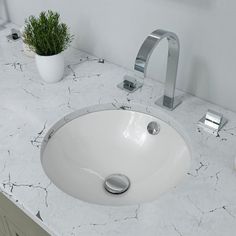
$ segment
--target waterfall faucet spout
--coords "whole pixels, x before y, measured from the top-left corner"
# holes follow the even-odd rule
[[[180,46],[178,36],[174,33],[159,29],[151,33],[145,40],[140,49],[136,58],[135,63],[134,69],[142,73],[145,78],[146,76],[147,68],[150,57],[152,53],[156,47],[162,39],[168,39],[168,50],[167,67],[165,85],[164,92],[164,96],[163,96],[155,102],[157,104],[170,110],[172,110],[181,103],[178,99],[174,97],[178,66]]]

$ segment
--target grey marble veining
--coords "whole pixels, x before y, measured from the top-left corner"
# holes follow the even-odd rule
[[[9,33],[9,28],[0,32],[0,162],[0,190],[10,199],[49,232],[53,235],[67,236],[72,235],[128,235],[198,236],[230,236],[236,233],[236,172],[234,168],[234,159],[236,155],[236,114],[187,94],[182,94],[183,102],[176,110],[169,112],[157,107],[154,102],[162,93],[163,85],[147,78],[142,89],[132,94],[119,90],[116,86],[122,79],[125,74],[134,74],[126,69],[107,62],[99,64],[97,58],[75,49],[71,49],[65,53],[67,66],[64,80],[55,84],[46,84],[40,79],[33,59],[29,58],[22,53],[21,42],[9,42],[5,36]],[[88,113],[98,109],[110,109],[126,109],[137,110],[160,117],[174,127],[184,135],[192,150],[192,162],[190,171],[183,181],[175,188],[164,194],[160,198],[153,202],[138,205],[121,207],[113,207],[94,205],[73,198],[64,193],[51,183],[42,169],[40,159],[40,149],[45,135],[55,123],[65,116],[65,122],[72,112],[79,112]],[[230,120],[217,137],[206,133],[199,129],[196,124],[208,108],[221,112]]]

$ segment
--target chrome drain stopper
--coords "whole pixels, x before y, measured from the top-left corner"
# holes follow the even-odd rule
[[[129,189],[130,185],[130,181],[128,177],[124,175],[120,174],[113,174],[109,176],[105,179],[104,185],[104,189],[105,187],[106,191],[112,194],[121,194],[125,192]]]

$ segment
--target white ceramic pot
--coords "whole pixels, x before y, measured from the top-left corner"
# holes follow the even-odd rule
[[[50,83],[54,83],[59,81],[63,78],[64,72],[64,58],[62,54],[60,52],[59,54],[51,56],[45,56],[35,55],[36,64],[40,75],[45,82]]]

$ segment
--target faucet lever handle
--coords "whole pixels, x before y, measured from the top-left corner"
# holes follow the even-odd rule
[[[123,82],[121,82],[121,83],[117,85],[117,87],[130,93],[134,92],[135,91],[143,86],[143,83],[138,82],[136,79],[137,78],[132,77],[128,75],[125,75],[124,78]]]
[[[217,135],[218,133],[227,122],[227,120],[223,115],[223,114],[217,112],[209,109],[205,115],[199,120],[199,123],[200,127],[205,128],[203,129],[213,134]]]

